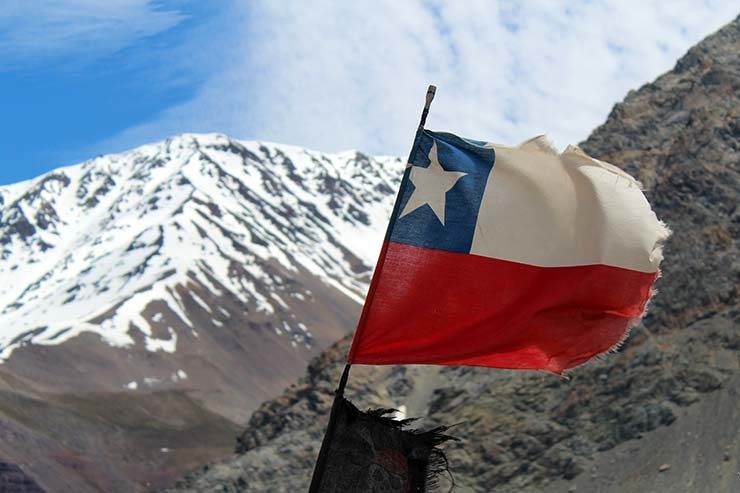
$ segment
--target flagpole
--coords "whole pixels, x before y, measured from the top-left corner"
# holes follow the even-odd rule
[[[436,93],[436,85],[429,85],[426,95],[425,101],[425,105],[422,112],[421,118],[418,129],[420,130],[424,128],[431,104],[433,100]]]
[[[325,434],[315,466],[309,490],[309,493],[319,493],[322,479],[324,474],[329,453],[330,446],[336,427],[336,416],[338,408],[344,396],[344,392],[348,379],[351,367],[351,363],[347,362],[345,366],[338,385],[330,413],[329,420]],[[426,93],[425,102],[411,152],[412,156],[416,147],[419,136],[425,125],[430,108],[432,102],[436,93],[436,86],[429,85]],[[370,286],[364,308],[357,326],[361,327],[366,314],[366,309],[369,305],[374,294],[375,280],[375,275]],[[383,248],[376,266],[376,272],[384,262],[385,252]],[[401,199],[402,189],[400,189],[394,208],[394,215]]]
[[[348,378],[351,364],[347,363],[344,368],[338,387],[335,391],[335,395],[330,414],[328,424],[315,466],[309,490],[309,493],[318,493],[325,469],[328,457],[330,445],[336,428],[336,415],[340,404],[344,395],[344,391]]]

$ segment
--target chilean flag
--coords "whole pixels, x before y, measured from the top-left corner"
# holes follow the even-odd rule
[[[454,135],[421,129],[417,134],[348,359],[354,364],[413,364],[470,365],[516,369],[542,369],[558,373],[581,364],[621,343],[631,325],[642,316],[659,273],[662,244],[670,232],[656,217],[636,180],[612,165],[593,159],[572,145],[560,154],[541,136],[514,148],[464,139]]]

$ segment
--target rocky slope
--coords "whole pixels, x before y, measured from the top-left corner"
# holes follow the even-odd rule
[[[0,461],[0,493],[44,493],[42,489],[38,486],[34,480],[26,475],[18,466]]]
[[[666,257],[658,294],[648,315],[619,352],[575,370],[568,379],[546,374],[469,368],[385,367],[353,367],[347,394],[361,405],[401,407],[410,416],[425,416],[424,425],[461,423],[454,430],[462,441],[447,448],[459,491],[502,492],[545,491],[655,491],[730,492],[740,490],[740,437],[738,433],[740,342],[738,288],[740,284],[740,209],[740,17],[690,50],[670,72],[628,95],[581,146],[590,154],[619,165],[641,180],[658,215],[675,231],[665,250]],[[275,492],[305,491],[350,339],[346,338],[311,362],[307,375],[278,398],[264,403],[252,416],[240,438],[237,456],[181,480],[172,491]]]
[[[229,451],[237,428],[263,400],[276,395],[303,372],[308,359],[352,329],[390,210],[391,195],[403,163],[394,158],[372,158],[353,152],[329,156],[289,146],[237,141],[221,135],[184,135],[121,154],[102,157],[0,189],[0,458],[19,466],[48,491],[128,491],[166,484],[187,470]]]

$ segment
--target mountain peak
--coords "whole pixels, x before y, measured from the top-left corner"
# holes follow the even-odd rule
[[[7,430],[0,453],[14,464],[29,465],[43,488],[91,491],[90,484],[149,482],[158,485],[181,473],[194,457],[212,457],[232,439],[234,430],[264,398],[273,396],[301,373],[308,359],[353,328],[392,207],[392,194],[404,169],[400,158],[371,158],[355,151],[327,154],[279,144],[241,141],[219,134],[186,134],[121,153],[103,156],[0,189],[0,276],[8,281],[0,284],[0,393],[9,399],[2,427]],[[130,466],[130,456],[145,457],[146,466],[130,477],[121,472]],[[134,421],[138,430],[171,430],[143,439],[139,432],[121,435],[121,428],[129,429]],[[44,416],[35,420],[15,419],[31,406]],[[58,457],[74,457],[84,466],[69,469]],[[151,442],[167,440],[152,450]],[[173,448],[188,452],[162,453]]]
[[[388,195],[401,168],[398,159],[372,159],[355,152],[327,155],[289,146],[235,140],[221,134],[185,134],[119,154],[102,156],[78,165],[57,169],[38,178],[0,190],[4,204],[0,212],[1,273],[15,281],[0,288],[0,315],[5,329],[0,335],[0,353],[5,359],[22,343],[57,344],[86,330],[98,333],[116,347],[135,344],[128,330],[131,323],[146,333],[151,329],[139,315],[155,293],[188,324],[182,302],[174,293],[175,287],[194,279],[208,287],[214,282],[246,303],[250,298],[261,311],[271,312],[280,308],[275,291],[257,288],[257,284],[272,285],[262,262],[276,262],[286,269],[304,268],[359,302],[378,244],[363,248],[355,239],[368,234],[379,239],[390,207]],[[251,283],[233,273],[232,264],[243,265]],[[163,347],[147,335],[148,346]]]

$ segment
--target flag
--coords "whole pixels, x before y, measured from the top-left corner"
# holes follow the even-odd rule
[[[558,373],[583,363],[621,343],[631,325],[642,316],[659,272],[662,244],[670,232],[656,217],[636,180],[614,166],[592,158],[573,145],[560,154],[541,136],[514,148],[420,129],[406,168],[390,223],[348,358],[352,364],[413,364],[470,365],[517,369],[542,369]]]
[[[313,479],[310,492],[320,493],[339,492],[373,493],[377,492],[420,493],[436,490],[443,473],[449,474],[445,454],[438,446],[447,441],[456,439],[445,434],[447,427],[439,427],[424,432],[407,428],[414,419],[396,420],[389,416],[396,411],[392,409],[379,409],[362,412],[346,399],[339,395],[332,411],[333,429],[327,432],[326,443],[322,445],[325,455],[320,474]]]

